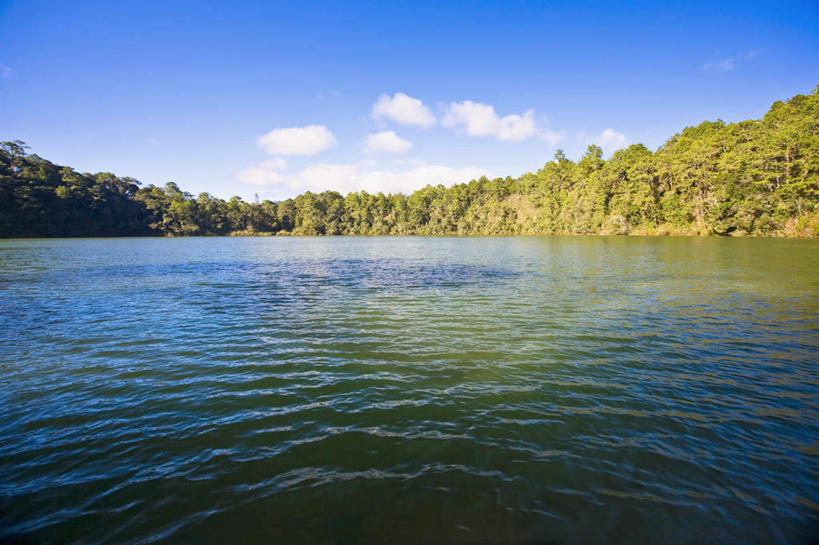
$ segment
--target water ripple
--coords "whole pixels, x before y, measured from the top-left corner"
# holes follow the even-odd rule
[[[29,240],[0,242],[0,516],[0,541],[47,543],[241,542],[246,543],[460,542],[647,543],[797,543],[810,541],[819,527],[819,257],[816,241],[549,237],[466,239],[381,238]]]

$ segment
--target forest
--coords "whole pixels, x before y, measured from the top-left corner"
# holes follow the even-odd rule
[[[358,192],[342,195],[334,191],[308,192],[284,201],[245,202],[239,196],[225,200],[203,193],[193,197],[172,182],[159,187],[109,173],[84,174],[29,153],[26,144],[18,140],[0,144],[0,237],[50,237],[151,235],[176,236],[213,235],[479,235],[578,234],[819,236],[819,85],[810,93],[774,103],[762,119],[727,124],[720,120],[704,122],[674,135],[654,152],[639,143],[620,150],[604,161],[602,149],[592,144],[578,161],[569,160],[560,149],[540,170],[515,178],[480,179],[450,186],[427,186],[408,195]]]

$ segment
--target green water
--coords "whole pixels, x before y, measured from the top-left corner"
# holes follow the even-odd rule
[[[819,523],[819,241],[707,238],[512,237],[508,238],[255,238],[0,240],[0,542],[27,543],[785,543],[811,542]]]

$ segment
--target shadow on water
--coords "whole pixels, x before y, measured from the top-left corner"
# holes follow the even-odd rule
[[[36,541],[33,540],[20,533],[9,532],[8,529],[12,527],[13,521],[9,518],[7,514],[0,510],[0,545],[35,545]]]
[[[233,282],[214,284],[224,287],[242,287],[252,282],[251,287],[262,287],[266,284],[271,287],[291,288],[302,284],[321,283],[334,287],[411,288],[434,288],[457,287],[517,278],[521,273],[508,267],[471,264],[427,263],[417,260],[386,259],[335,259],[279,261],[271,263],[263,263],[247,261],[218,261],[186,263],[110,265],[99,267],[80,268],[74,272],[75,278],[84,282],[90,279],[110,280],[119,278],[126,287],[129,280],[150,278],[159,279],[182,278],[186,283],[193,278],[227,277]],[[66,281],[65,274],[54,271],[52,275],[46,274],[35,280],[39,282],[59,279]],[[207,281],[198,285],[210,285]]]

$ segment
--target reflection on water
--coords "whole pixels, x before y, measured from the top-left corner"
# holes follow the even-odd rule
[[[395,542],[704,543],[791,543],[810,540],[819,526],[819,243],[801,240],[568,237],[520,238],[260,238],[42,240],[0,242],[0,538],[36,543],[180,542],[315,543]]]

